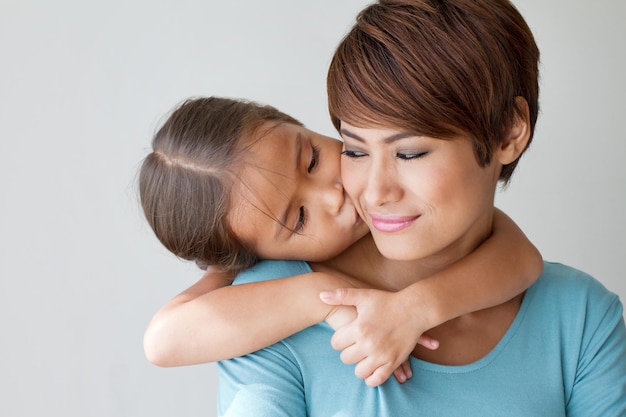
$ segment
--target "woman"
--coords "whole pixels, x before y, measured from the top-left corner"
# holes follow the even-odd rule
[[[469,0],[432,1],[386,0],[367,6],[334,55],[328,77],[330,115],[345,141],[342,164],[344,186],[369,229],[377,246],[362,244],[361,253],[369,251],[368,262],[350,257],[350,251],[331,264],[313,267],[385,290],[398,290],[420,282],[465,257],[490,235],[495,210],[493,203],[497,182],[507,181],[532,138],[538,111],[538,51],[531,32],[514,5],[506,0],[473,1]],[[225,415],[286,416],[422,415],[541,416],[621,416],[626,414],[626,333],[619,299],[586,274],[560,264],[546,263],[541,277],[525,293],[499,305],[450,320],[428,332],[440,341],[440,348],[432,352],[417,346],[410,359],[416,375],[402,386],[391,381],[373,389],[354,382],[325,343],[331,332],[325,326],[314,326],[279,343],[247,357],[221,362],[220,413]],[[268,261],[239,276],[236,283],[307,272],[306,263]],[[338,334],[333,341],[346,361],[356,360]],[[384,271],[385,281],[372,271]]]

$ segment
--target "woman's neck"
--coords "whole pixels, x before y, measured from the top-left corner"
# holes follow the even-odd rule
[[[396,291],[406,287],[437,272],[438,269],[427,265],[421,261],[399,261],[387,259],[380,254],[371,235],[368,234],[353,245],[343,253],[331,260],[319,263],[310,263],[313,270],[326,272],[334,274],[339,274],[347,281],[358,287],[376,288],[386,290]]]
[[[486,216],[462,238],[449,247],[437,253],[425,258],[411,261],[400,261],[385,258],[378,250],[371,234],[366,235],[341,254],[331,260],[320,263],[310,263],[313,269],[330,273],[341,274],[342,278],[358,286],[394,291],[402,289],[418,281],[429,277],[443,270],[453,263],[466,256],[491,235],[493,216]]]

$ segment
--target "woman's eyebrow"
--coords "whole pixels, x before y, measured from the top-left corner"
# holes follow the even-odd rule
[[[416,136],[415,134],[408,132],[400,132],[395,134],[394,134],[382,139],[383,143],[389,144],[399,140]],[[362,143],[366,142],[366,140],[354,133],[344,128],[340,128],[340,133],[342,136],[346,136]]]

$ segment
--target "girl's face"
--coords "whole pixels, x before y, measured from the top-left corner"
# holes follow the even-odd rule
[[[461,137],[449,140],[435,139],[395,130],[372,128],[360,128],[341,122],[341,133],[344,140],[344,149],[342,153],[342,176],[346,190],[354,202],[361,217],[369,227],[377,247],[385,257],[398,260],[431,260],[433,266],[446,265],[466,255],[491,233],[495,189],[501,166],[496,155],[490,165],[483,168],[478,165],[469,139]]]
[[[261,132],[267,127],[273,128],[244,152],[245,162],[240,175],[239,185],[234,189],[231,199],[231,214],[228,220],[235,234],[253,249],[262,259],[299,259],[311,261],[322,261],[336,256],[367,233],[367,226],[361,221],[351,200],[344,191],[340,175],[340,162],[341,142],[315,133],[303,127],[286,123],[273,125],[269,123],[261,127]]]

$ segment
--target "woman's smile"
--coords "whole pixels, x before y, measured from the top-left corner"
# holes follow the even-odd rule
[[[371,221],[373,227],[377,230],[381,232],[392,233],[400,231],[405,229],[413,224],[420,216],[397,216],[381,215],[369,214]]]

